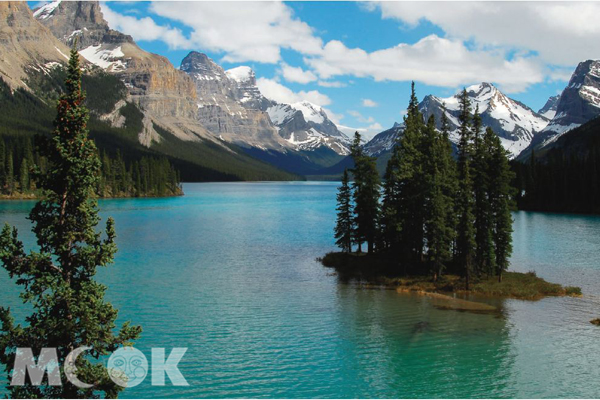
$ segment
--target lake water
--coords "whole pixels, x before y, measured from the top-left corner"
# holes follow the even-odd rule
[[[583,287],[584,298],[547,298],[539,301],[499,300],[500,314],[486,315],[436,309],[427,298],[400,294],[387,290],[370,290],[341,282],[314,259],[335,248],[333,238],[336,183],[301,183],[184,184],[184,198],[101,200],[102,215],[115,217],[119,251],[114,265],[100,271],[97,278],[109,286],[107,298],[120,310],[119,319],[141,324],[144,331],[136,346],[150,358],[150,347],[188,347],[179,367],[190,385],[186,387],[151,387],[149,375],[141,385],[124,391],[121,397],[337,397],[598,397],[600,393],[600,329],[588,322],[600,315],[600,217],[515,212],[514,252],[511,270],[535,272],[548,280]],[[34,241],[26,215],[34,202],[0,202],[0,219],[18,227],[26,245]],[[22,317],[17,288],[0,270],[0,304],[9,305]]]

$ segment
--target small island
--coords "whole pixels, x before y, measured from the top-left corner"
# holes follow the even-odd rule
[[[395,263],[387,256],[351,253],[331,252],[320,260],[324,266],[334,268],[341,280],[346,281],[354,281],[369,285],[391,288],[401,292],[409,292],[428,295],[433,293],[446,294],[467,294],[464,277],[454,274],[443,275],[434,280],[431,276],[423,275],[401,275],[396,272]],[[531,300],[536,300],[549,296],[582,296],[580,287],[566,286],[548,282],[538,276],[533,272],[522,273],[518,272],[505,272],[501,283],[495,276],[477,278],[472,281],[469,289],[469,293],[485,296]]]
[[[512,212],[515,204],[514,174],[511,170],[507,152],[491,128],[483,129],[478,107],[473,112],[466,89],[459,97],[459,140],[456,152],[452,147],[446,114],[441,115],[441,130],[437,130],[434,115],[426,122],[419,110],[413,82],[411,98],[404,121],[403,138],[394,145],[382,184],[376,166],[376,160],[362,150],[360,133],[356,133],[351,149],[353,168],[344,172],[337,196],[336,243],[343,251],[326,255],[320,260],[325,266],[335,268],[341,279],[392,288],[402,293],[416,293],[431,297],[454,309],[479,311],[494,310],[493,306],[457,298],[473,294],[524,299],[537,299],[547,296],[581,296],[581,289],[548,282],[532,273],[508,272],[512,250]],[[365,242],[367,252],[361,251]]]

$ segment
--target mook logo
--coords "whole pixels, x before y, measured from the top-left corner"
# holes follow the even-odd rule
[[[36,362],[31,348],[17,348],[14,367],[10,386],[25,386],[25,378],[28,373],[32,385],[41,385],[44,375],[48,374],[48,385],[53,386],[62,386],[56,348],[42,348]],[[122,347],[112,353],[107,362],[107,371],[110,378],[117,385],[128,388],[135,387],[144,381],[148,374],[150,365],[144,353],[133,347]],[[153,386],[165,386],[165,374],[174,386],[190,386],[179,370],[178,365],[188,348],[174,348],[165,360],[165,348],[152,348],[151,367],[151,381]],[[94,385],[81,381],[77,376],[76,359],[91,347],[79,347],[66,356],[64,366],[64,372],[68,381],[80,388],[90,388]]]

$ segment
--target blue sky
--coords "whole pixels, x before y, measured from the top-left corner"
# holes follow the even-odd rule
[[[594,16],[600,13],[599,3],[532,3],[446,2],[442,3],[274,2],[256,3],[164,2],[102,2],[103,12],[111,27],[132,35],[143,49],[166,56],[176,67],[190,50],[205,52],[226,69],[242,65],[251,66],[255,71],[264,94],[281,101],[309,100],[325,107],[333,119],[345,127],[366,129],[372,133],[389,127],[401,118],[408,101],[411,80],[415,80],[419,99],[428,94],[446,97],[456,93],[460,88],[483,81],[492,82],[508,95],[536,110],[543,106],[548,97],[561,92],[579,61],[600,57],[599,28]]]

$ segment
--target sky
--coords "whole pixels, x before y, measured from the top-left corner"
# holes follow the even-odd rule
[[[521,101],[536,111],[544,105],[548,98],[561,92],[579,62],[600,57],[600,24],[596,21],[600,11],[600,3],[570,2],[243,2],[174,2],[162,1],[142,2],[123,1],[101,3],[103,13],[111,28],[130,34],[143,49],[166,56],[177,67],[192,49],[204,53],[227,69],[246,64],[254,69],[263,95],[287,103],[308,100],[325,108],[330,118],[348,133],[357,129],[370,136],[402,120],[410,94],[410,81],[415,80],[418,99],[430,94],[442,97],[451,96],[464,87],[482,82],[491,82],[511,98]]]

